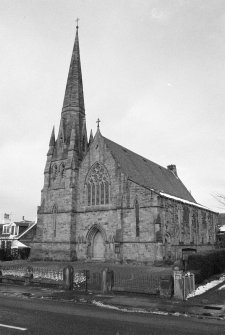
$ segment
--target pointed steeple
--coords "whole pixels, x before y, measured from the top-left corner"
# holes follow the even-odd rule
[[[78,111],[84,114],[85,112],[84,104],[83,89],[82,77],[79,46],[78,28],[78,24],[76,27],[76,35],[72,55],[69,71],[66,88],[65,93],[63,105],[62,112],[69,111],[73,110]]]
[[[89,147],[90,145],[93,141],[93,133],[91,128],[91,130],[89,140]]]
[[[55,128],[53,125],[53,127],[50,140],[49,145],[51,147],[55,145]]]

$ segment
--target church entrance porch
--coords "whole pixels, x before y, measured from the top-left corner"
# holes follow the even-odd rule
[[[88,258],[90,258],[94,260],[104,260],[105,258],[106,240],[106,236],[105,232],[101,226],[97,224],[94,224],[90,229],[87,235],[88,244],[88,248],[87,253]]]

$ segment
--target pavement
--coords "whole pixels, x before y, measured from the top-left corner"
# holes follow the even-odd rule
[[[225,284],[225,282],[223,282],[203,294],[184,301],[177,300],[173,298],[161,298],[153,295],[130,293],[115,293],[104,294],[93,292],[83,292],[69,291],[57,289],[9,284],[0,284],[0,297],[2,296],[15,297],[23,299],[38,299],[62,301],[73,304],[85,304],[94,305],[102,308],[116,310],[127,313],[147,313],[165,315],[169,315],[200,318],[198,319],[210,318],[225,321],[225,289],[219,291],[219,288]]]

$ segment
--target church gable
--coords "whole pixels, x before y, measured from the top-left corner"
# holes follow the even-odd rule
[[[108,149],[104,142],[104,139],[99,130],[90,146],[88,151],[84,159],[81,164],[79,171],[78,184],[79,191],[78,192],[79,204],[82,208],[86,210],[90,210],[94,207],[108,207],[117,206],[118,201],[118,197],[120,193],[119,178],[120,178],[119,173],[120,168]]]

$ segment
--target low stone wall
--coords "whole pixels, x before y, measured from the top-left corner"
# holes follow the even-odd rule
[[[1,267],[0,272],[0,278],[1,282],[9,282],[29,284],[37,284],[47,286],[53,286],[67,288],[68,284],[67,272],[71,277],[71,267],[66,267],[61,269],[57,269],[44,267],[21,266],[13,265],[12,266],[8,265],[8,266]],[[77,270],[75,273],[72,269],[72,277],[70,278],[71,284],[71,289],[78,290],[87,290],[86,279],[86,272]],[[68,269],[68,271],[64,270]]]
[[[5,265],[0,268],[0,281],[4,283],[12,283],[28,285],[53,286],[57,288],[61,288],[86,292],[88,290],[92,291],[113,292],[132,292],[150,294],[155,294],[162,296],[171,297],[173,293],[173,283],[171,280],[171,274],[157,272],[152,274],[135,271],[131,269],[127,270],[105,268],[101,270],[94,270],[76,269],[69,265],[63,267],[55,266],[40,266],[32,265]]]

